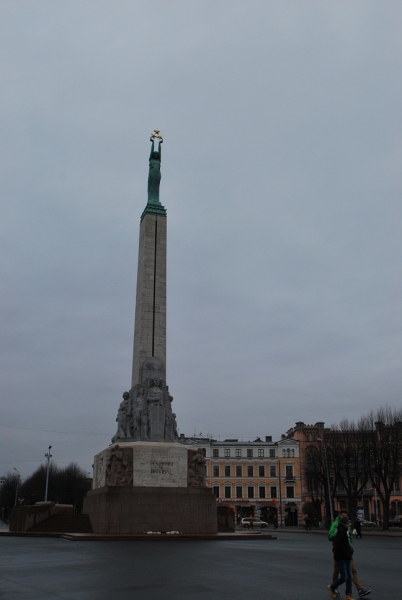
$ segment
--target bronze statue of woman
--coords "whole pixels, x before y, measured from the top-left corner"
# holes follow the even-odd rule
[[[161,176],[160,166],[161,164],[161,145],[163,141],[159,136],[159,140],[158,148],[157,152],[154,148],[154,139],[151,135],[150,139],[152,143],[149,161],[148,193],[148,204],[160,204],[159,197],[159,191]]]

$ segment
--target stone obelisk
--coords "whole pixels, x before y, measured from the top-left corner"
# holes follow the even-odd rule
[[[142,381],[142,367],[146,357],[158,357],[166,367],[166,258],[167,236],[167,221],[166,210],[159,201],[159,189],[161,177],[161,145],[163,141],[157,129],[151,137],[152,144],[149,161],[148,194],[147,204],[142,214],[140,227],[138,261],[134,340],[132,376],[132,388]],[[158,147],[155,151],[155,139],[159,140]]]
[[[110,446],[97,454],[94,459],[93,488],[84,499],[84,512],[88,513],[95,533],[141,533],[148,531],[179,531],[185,533],[217,533],[217,522],[215,497],[205,483],[205,459],[201,449],[191,449],[178,442],[176,415],[172,410],[172,398],[166,383],[166,211],[159,199],[162,136],[156,129],[151,137],[151,151],[149,161],[148,200],[141,217],[139,245],[132,379],[131,390],[124,392],[117,413],[117,429]],[[155,150],[155,139],[159,146]]]

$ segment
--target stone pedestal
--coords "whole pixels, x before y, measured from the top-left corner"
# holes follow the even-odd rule
[[[198,451],[184,446],[178,443],[148,442],[127,442],[112,445],[95,456],[93,490],[89,492],[84,500],[84,512],[89,515],[94,533],[143,533],[149,531],[178,531],[182,533],[217,533],[217,520],[216,501],[211,489],[205,486],[204,465],[205,461]]]
[[[202,533],[217,534],[217,521],[216,500],[210,488],[167,488],[119,486],[107,486],[89,492],[84,500],[84,512],[89,515],[94,533],[142,533],[150,531],[157,532],[179,531],[181,533]]]

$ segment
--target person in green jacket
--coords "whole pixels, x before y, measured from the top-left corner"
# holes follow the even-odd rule
[[[358,593],[359,598],[369,595],[372,591],[369,589],[365,589],[361,583],[359,579],[355,563],[353,556],[352,555],[351,562],[352,574],[353,582],[355,586]],[[348,516],[346,512],[342,512],[334,521],[331,526],[328,535],[328,540],[333,542],[337,534],[338,528],[340,521],[340,516]],[[334,563],[332,578],[332,581],[334,581],[338,578],[339,574],[338,566],[335,560]],[[353,540],[352,529],[349,524],[349,543],[353,549]],[[341,595],[336,590],[335,592],[337,596]]]

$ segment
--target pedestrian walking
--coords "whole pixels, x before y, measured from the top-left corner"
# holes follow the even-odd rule
[[[356,539],[360,538],[361,540],[362,536],[361,527],[361,523],[359,519],[356,519],[354,526],[354,528],[356,531]]]
[[[345,590],[345,600],[355,600],[352,596],[352,578],[351,561],[353,553],[353,549],[349,541],[350,536],[349,527],[349,519],[346,515],[342,515],[339,520],[337,532],[333,541],[333,554],[339,570],[339,575],[337,579],[327,586],[327,588],[331,598],[336,600],[338,596],[336,591],[338,587],[344,583],[346,583]]]
[[[372,590],[364,588],[358,576],[357,570],[355,562],[353,555],[351,559],[352,580],[355,587],[358,593],[358,597],[361,598],[370,594]],[[344,516],[349,521],[347,513],[341,513],[341,515],[336,518],[331,526],[328,535],[328,539],[333,542],[337,534],[338,526],[340,521],[340,517]],[[336,560],[334,560],[334,566],[332,576],[333,586],[339,575],[339,569]],[[351,533],[351,528],[349,524],[348,528],[349,536],[349,542],[353,550],[353,537]],[[335,586],[334,587],[337,598],[340,595]]]

